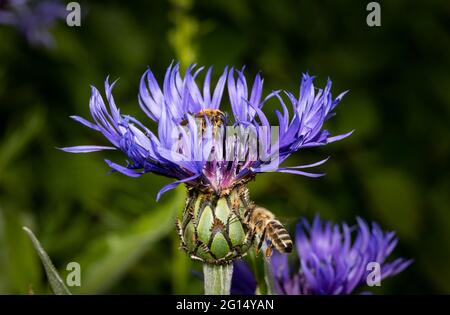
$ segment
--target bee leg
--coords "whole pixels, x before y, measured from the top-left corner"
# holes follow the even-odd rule
[[[265,253],[265,257],[267,258],[271,257],[273,250],[273,245],[271,242],[267,247]]]
[[[246,243],[249,247],[252,244],[255,238],[256,233],[255,233],[254,229],[252,230],[248,230],[247,234],[246,232],[245,241],[245,245]]]
[[[258,244],[256,252],[257,252],[258,255],[259,253],[261,248],[265,240],[266,230],[266,228],[265,228],[262,233]]]

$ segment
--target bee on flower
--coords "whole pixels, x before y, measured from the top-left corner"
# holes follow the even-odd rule
[[[168,68],[161,87],[150,68],[141,77],[138,97],[139,105],[144,112],[158,127],[155,133],[135,118],[121,114],[115,102],[112,92],[115,83],[105,82],[106,103],[98,90],[93,86],[90,102],[90,110],[93,122],[77,116],[71,116],[74,120],[104,135],[111,146],[87,145],[62,148],[66,152],[83,153],[105,150],[121,150],[128,158],[127,165],[121,165],[107,159],[106,163],[114,170],[128,176],[138,177],[148,172],[173,178],[174,182],[162,188],[156,198],[183,183],[187,188],[186,206],[177,226],[182,248],[194,259],[213,264],[227,264],[245,254],[251,245],[259,247],[264,243],[269,249],[266,253],[270,256],[272,247],[282,249],[284,245],[273,238],[273,230],[279,223],[273,215],[269,215],[272,221],[255,219],[248,210],[256,207],[249,197],[247,183],[260,173],[271,172],[287,173],[317,178],[325,174],[309,172],[303,170],[324,164],[327,159],[312,164],[289,167],[282,165],[290,155],[302,149],[326,145],[349,136],[351,132],[333,137],[323,126],[324,122],[333,116],[333,111],[344,96],[345,92],[333,98],[331,94],[331,79],[322,90],[314,86],[314,77],[303,73],[298,98],[291,92],[274,91],[263,97],[263,79],[258,73],[250,86],[242,70],[226,67],[215,85],[211,84],[212,67],[207,69],[202,85],[198,84],[198,78],[204,67],[189,66],[183,76],[178,64],[171,64]],[[271,126],[264,110],[264,103],[273,98],[279,102],[281,110],[275,110],[279,126]],[[224,109],[225,89],[232,112],[228,114]],[[283,236],[286,251],[293,247],[289,237]],[[269,211],[258,211],[267,215]]]

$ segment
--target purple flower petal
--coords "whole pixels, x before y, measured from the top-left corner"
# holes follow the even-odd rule
[[[327,159],[315,163],[290,167],[279,167],[290,155],[299,150],[319,146],[345,138],[352,133],[332,137],[323,125],[332,115],[332,111],[342,99],[344,93],[333,99],[331,95],[331,80],[327,81],[325,88],[319,90],[313,85],[314,77],[307,74],[302,75],[299,97],[295,97],[293,93],[286,91],[283,96],[276,90],[263,97],[263,79],[259,72],[255,77],[252,84],[248,84],[244,71],[226,67],[214,85],[212,81],[212,67],[208,67],[201,87],[198,78],[204,67],[189,66],[183,76],[179,63],[172,62],[165,73],[163,83],[159,85],[152,71],[148,68],[140,79],[138,98],[139,105],[146,115],[157,124],[157,133],[152,133],[149,128],[133,117],[121,114],[113,95],[113,89],[117,81],[110,84],[107,77],[104,84],[105,97],[92,85],[89,106],[93,122],[77,116],[71,117],[78,122],[101,133],[111,144],[125,154],[129,164],[125,167],[109,162],[111,168],[128,176],[136,177],[149,172],[177,179],[175,184],[164,187],[159,195],[175,186],[180,182],[185,182],[189,185],[207,185],[214,191],[218,192],[228,189],[237,183],[252,179],[257,173],[272,172],[288,173],[310,177],[321,177],[323,173],[307,172],[301,170],[322,165]],[[279,138],[274,140],[269,120],[263,110],[264,103],[274,97],[280,102],[281,110],[276,110],[279,127]],[[225,87],[227,88],[234,119],[229,120],[227,114],[220,110]],[[79,146],[65,151],[77,153],[98,151],[105,148],[98,146]],[[290,110],[285,103],[285,97],[291,103]]]
[[[61,150],[66,152],[75,153],[87,153],[100,151],[105,150],[116,150],[116,148],[115,147],[105,146],[85,145],[83,146],[78,146],[68,147],[58,148]]]

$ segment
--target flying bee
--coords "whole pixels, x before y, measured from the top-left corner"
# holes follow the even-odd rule
[[[248,229],[247,236],[249,243],[253,243],[256,237],[259,239],[257,247],[257,253],[261,248],[265,240],[269,242],[268,246],[265,252],[265,257],[270,257],[274,246],[279,252],[288,253],[292,251],[293,243],[285,227],[275,217],[270,211],[264,208],[253,205],[250,205],[244,213],[244,219],[243,223],[247,225]]]

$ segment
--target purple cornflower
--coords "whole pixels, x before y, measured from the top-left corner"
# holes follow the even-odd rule
[[[293,167],[280,167],[280,163],[293,153],[301,149],[324,145],[348,137],[351,133],[332,137],[322,124],[333,115],[332,111],[340,101],[345,93],[333,99],[330,92],[331,84],[330,79],[324,89],[316,89],[313,84],[314,77],[304,74],[301,81],[299,98],[288,92],[284,92],[292,107],[291,115],[279,91],[273,92],[263,98],[263,81],[260,75],[256,76],[250,92],[243,71],[225,68],[216,85],[211,87],[212,67],[207,70],[202,88],[196,81],[203,68],[188,67],[183,78],[180,73],[179,64],[168,66],[162,88],[149,68],[141,78],[138,98],[140,106],[147,116],[159,126],[155,134],[135,118],[121,114],[115,103],[112,93],[113,84],[105,83],[106,105],[98,90],[93,86],[90,102],[91,122],[77,116],[71,118],[90,128],[102,133],[113,146],[81,146],[62,148],[66,152],[81,153],[112,149],[120,149],[128,158],[128,164],[123,166],[106,159],[107,164],[114,170],[135,178],[149,172],[177,179],[177,181],[162,188],[156,197],[183,182],[190,187],[212,191],[218,194],[250,180],[258,173],[273,171],[316,177],[322,175],[299,170],[324,164],[327,159],[312,164]],[[278,98],[283,112],[276,111],[279,127],[278,138],[272,142],[269,122],[262,109],[265,102],[272,97]],[[221,110],[225,88],[227,88],[233,115],[229,116]],[[237,129],[237,133],[229,133],[229,127]],[[257,135],[257,141],[252,138],[251,134]]]
[[[381,280],[396,275],[409,266],[413,261],[399,258],[390,262],[385,261],[397,245],[398,240],[394,232],[384,232],[377,223],[372,223],[370,227],[362,218],[357,218],[357,226],[349,227],[345,222],[341,226],[323,221],[317,216],[311,226],[307,220],[301,220],[296,229],[296,246],[299,259],[298,269],[290,268],[287,255],[275,252],[270,262],[276,290],[278,294],[293,295],[326,295],[351,294],[358,288],[365,285],[368,276],[372,269],[368,268],[370,263],[379,263]],[[243,268],[239,268],[234,276],[236,280],[240,278],[249,283],[249,276],[247,272],[242,272]],[[254,294],[250,290],[245,292],[239,291],[239,293],[248,294]],[[246,286],[240,284],[241,288]]]
[[[246,263],[241,260],[237,260],[233,262],[233,273],[231,285],[231,289],[230,294],[233,295],[251,295],[255,294],[257,287],[257,283],[250,268]]]
[[[65,19],[67,13],[63,4],[56,0],[44,0],[40,1],[30,0],[0,0],[0,24],[9,25],[15,27],[19,32],[25,36],[28,42],[32,45],[40,45],[46,47],[51,47],[53,44],[53,39],[49,31],[56,21],[61,19]]]

